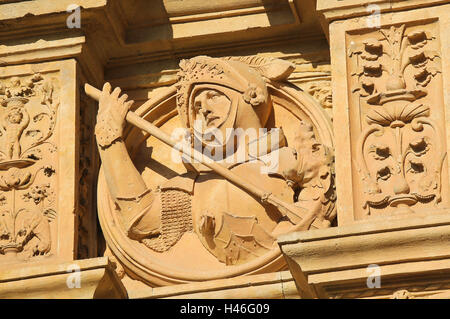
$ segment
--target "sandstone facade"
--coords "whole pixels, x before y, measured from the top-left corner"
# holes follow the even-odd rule
[[[450,224],[450,101],[449,0],[416,1],[304,0],[215,0],[205,1],[137,0],[62,0],[0,1],[0,298],[448,298],[450,264],[447,242]]]

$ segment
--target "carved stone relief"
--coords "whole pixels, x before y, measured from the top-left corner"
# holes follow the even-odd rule
[[[46,255],[50,253],[52,245],[52,235],[51,226],[57,218],[55,202],[54,176],[56,172],[52,164],[57,148],[52,139],[56,123],[56,116],[59,105],[59,89],[57,79],[36,73],[30,76],[14,77],[0,79],[0,192],[0,263],[4,260],[25,259],[40,255]]]
[[[327,80],[321,81],[315,81],[309,82],[304,85],[299,85],[303,88],[312,96],[317,100],[324,109],[332,109],[332,96],[331,81]]]
[[[436,22],[420,26],[394,25],[363,34],[349,32],[347,52],[351,87],[350,115],[352,140],[353,166],[357,173],[354,178],[354,188],[360,192],[355,201],[356,210],[360,212],[358,218],[391,214],[406,213],[429,208],[438,208],[447,204],[446,194],[442,192],[442,183],[449,179],[443,167],[446,159],[445,129],[441,71],[440,42],[437,37]]]
[[[126,115],[132,104],[118,88],[114,90],[106,83],[100,96],[99,112],[95,131],[103,168],[99,177],[99,218],[111,253],[130,272],[130,276],[155,285],[213,279],[283,269],[285,265],[275,239],[280,234],[304,229],[329,227],[335,220],[334,158],[331,124],[323,109],[316,105],[308,94],[285,82],[293,69],[292,63],[280,60],[257,57],[244,57],[213,58],[202,56],[180,62],[179,81],[173,86],[153,97],[135,112],[169,134],[180,128],[184,129],[184,143],[199,150],[215,163],[212,167],[201,161],[174,162],[170,148],[157,139],[135,128],[124,128]],[[218,139],[205,133],[209,128],[224,131],[228,129],[256,129],[258,133],[251,138]],[[224,150],[231,150],[232,159],[216,157]],[[269,172],[267,168],[273,164],[275,154],[277,159],[277,167]],[[237,160],[236,155],[241,152],[244,159]],[[158,261],[149,265],[148,260]]]

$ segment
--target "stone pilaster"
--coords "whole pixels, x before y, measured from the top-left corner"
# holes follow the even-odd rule
[[[447,14],[450,5],[445,5],[401,12],[383,13],[366,24],[368,18],[356,18],[334,22],[330,25],[335,122],[338,205],[339,209],[338,218],[340,226],[357,221],[378,218],[384,219],[400,214],[408,218],[409,214],[436,214],[450,210],[449,194],[448,155],[449,136],[448,127],[450,104],[448,93],[443,88],[448,86],[449,76],[448,23]]]
[[[378,298],[391,297],[397,290],[405,289],[417,296],[425,296],[445,292],[449,285],[442,275],[448,271],[447,249],[442,244],[449,222],[450,211],[448,154],[450,142],[449,120],[450,116],[450,95],[445,89],[450,81],[450,67],[448,1],[419,2],[411,0],[399,2],[375,1],[371,3],[356,1],[318,1],[318,11],[322,12],[324,25],[329,27],[332,73],[334,128],[336,145],[336,175],[338,218],[338,228],[293,234],[281,237],[279,242],[302,293],[305,297]],[[368,283],[373,269],[381,281],[381,287],[372,287]]]
[[[2,282],[2,294],[7,297],[51,297],[46,292],[56,297],[81,298],[98,296],[93,287],[99,287],[112,278],[105,269],[112,269],[105,258],[98,275],[81,267],[83,286],[89,286],[93,293],[70,290],[65,281],[73,262],[91,263],[90,258],[99,257],[95,186],[99,162],[93,132],[97,105],[86,97],[82,88],[88,77],[91,84],[99,86],[103,81],[102,55],[90,37],[91,31],[102,24],[104,3],[100,1],[81,1],[79,13],[80,26],[71,27],[67,23],[75,11],[66,11],[72,2],[68,1],[52,2],[43,0],[33,6],[21,1],[0,2],[0,18],[2,26],[0,33],[0,140],[0,259]],[[60,287],[52,292],[41,290],[44,283],[49,287]],[[28,295],[20,295],[18,287],[27,287]],[[11,276],[13,269],[21,269],[22,273]],[[53,268],[60,270],[61,276],[53,273]],[[28,277],[28,272],[39,275]]]

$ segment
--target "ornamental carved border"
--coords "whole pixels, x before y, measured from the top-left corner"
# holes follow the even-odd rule
[[[52,245],[51,225],[57,217],[57,211],[55,205],[55,187],[54,176],[56,171],[53,165],[57,146],[52,138],[56,124],[56,116],[59,105],[59,84],[56,78],[38,73],[29,76],[13,77],[0,80],[0,261],[18,258],[29,258],[50,253]]]
[[[78,252],[78,219],[81,214],[79,205],[80,199],[79,185],[80,167],[79,159],[80,145],[79,141],[80,103],[76,84],[80,79],[80,71],[75,60],[69,59],[63,61],[0,67],[0,263],[45,263],[50,260],[57,260],[62,262],[74,260]]]
[[[446,207],[448,194],[441,189],[448,179],[448,174],[445,169],[446,156],[445,129],[440,42],[437,22],[429,22],[421,25],[405,24],[386,26],[376,30],[347,32],[347,60],[350,96],[350,130],[354,178],[353,183],[355,194],[354,198],[356,219],[364,219],[370,217],[409,213]]]

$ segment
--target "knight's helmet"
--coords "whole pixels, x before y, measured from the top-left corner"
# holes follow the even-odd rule
[[[259,57],[236,57],[215,58],[204,56],[200,56],[187,60],[180,61],[180,71],[178,74],[179,79],[177,87],[177,108],[183,124],[188,128],[192,125],[189,114],[189,101],[194,87],[198,84],[212,84],[226,87],[242,94],[243,101],[251,105],[259,118],[262,126],[266,125],[271,109],[271,105],[266,83],[267,80],[281,81],[286,79],[293,71],[295,67],[292,63],[278,59],[271,59]]]

